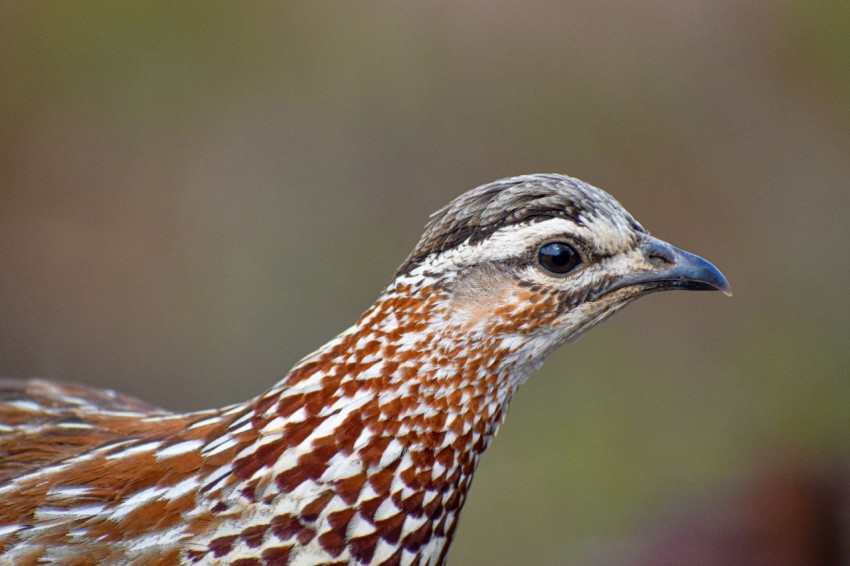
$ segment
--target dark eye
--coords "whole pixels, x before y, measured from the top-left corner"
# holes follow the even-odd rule
[[[582,263],[582,259],[579,253],[572,247],[565,243],[557,242],[547,244],[540,248],[538,255],[538,260],[541,266],[550,272],[557,274],[566,274],[578,266]]]

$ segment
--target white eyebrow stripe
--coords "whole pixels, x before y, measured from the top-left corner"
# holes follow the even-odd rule
[[[432,254],[410,274],[419,273],[421,268],[427,271],[434,270],[451,270],[460,266],[504,260],[520,256],[536,243],[548,236],[568,235],[573,234],[579,237],[590,237],[590,230],[583,228],[568,220],[557,217],[545,220],[506,226],[496,231],[487,238],[474,244],[464,243],[438,254]]]

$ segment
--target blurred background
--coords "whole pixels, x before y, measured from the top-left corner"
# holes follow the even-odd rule
[[[278,381],[296,361],[350,325],[373,300],[414,245],[430,212],[465,190],[500,177],[531,172],[566,172],[612,192],[653,234],[713,261],[729,278],[736,295],[673,293],[647,297],[551,359],[514,398],[510,416],[479,469],[450,557],[450,564],[850,564],[850,293],[850,3],[842,0],[699,0],[630,2],[386,2],[347,3],[3,2],[0,6],[0,375],[62,379],[123,390],[173,410],[192,410],[242,401]]]

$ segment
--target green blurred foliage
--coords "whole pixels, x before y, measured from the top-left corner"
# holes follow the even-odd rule
[[[556,355],[518,394],[504,428],[479,469],[452,554],[452,564],[581,564],[631,543],[677,500],[712,491],[770,459],[800,459],[820,465],[845,456],[850,440],[848,317],[850,174],[850,12],[845,1],[620,3],[609,0],[595,3],[236,3],[6,2],[0,12],[0,374],[65,379],[124,390],[173,409],[188,410],[244,400],[276,381],[298,359],[349,325],[376,295],[414,244],[429,213],[463,190],[503,176],[536,171],[567,172],[612,191],[652,233],[709,258],[725,271],[736,292],[731,301],[715,294],[668,294],[649,298]]]

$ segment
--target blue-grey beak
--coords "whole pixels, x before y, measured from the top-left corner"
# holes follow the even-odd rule
[[[717,268],[705,259],[680,249],[651,236],[646,236],[640,247],[648,263],[656,268],[624,277],[605,290],[606,293],[620,288],[636,286],[647,292],[670,289],[699,290],[718,290],[728,296],[732,295],[731,288],[727,280]]]

